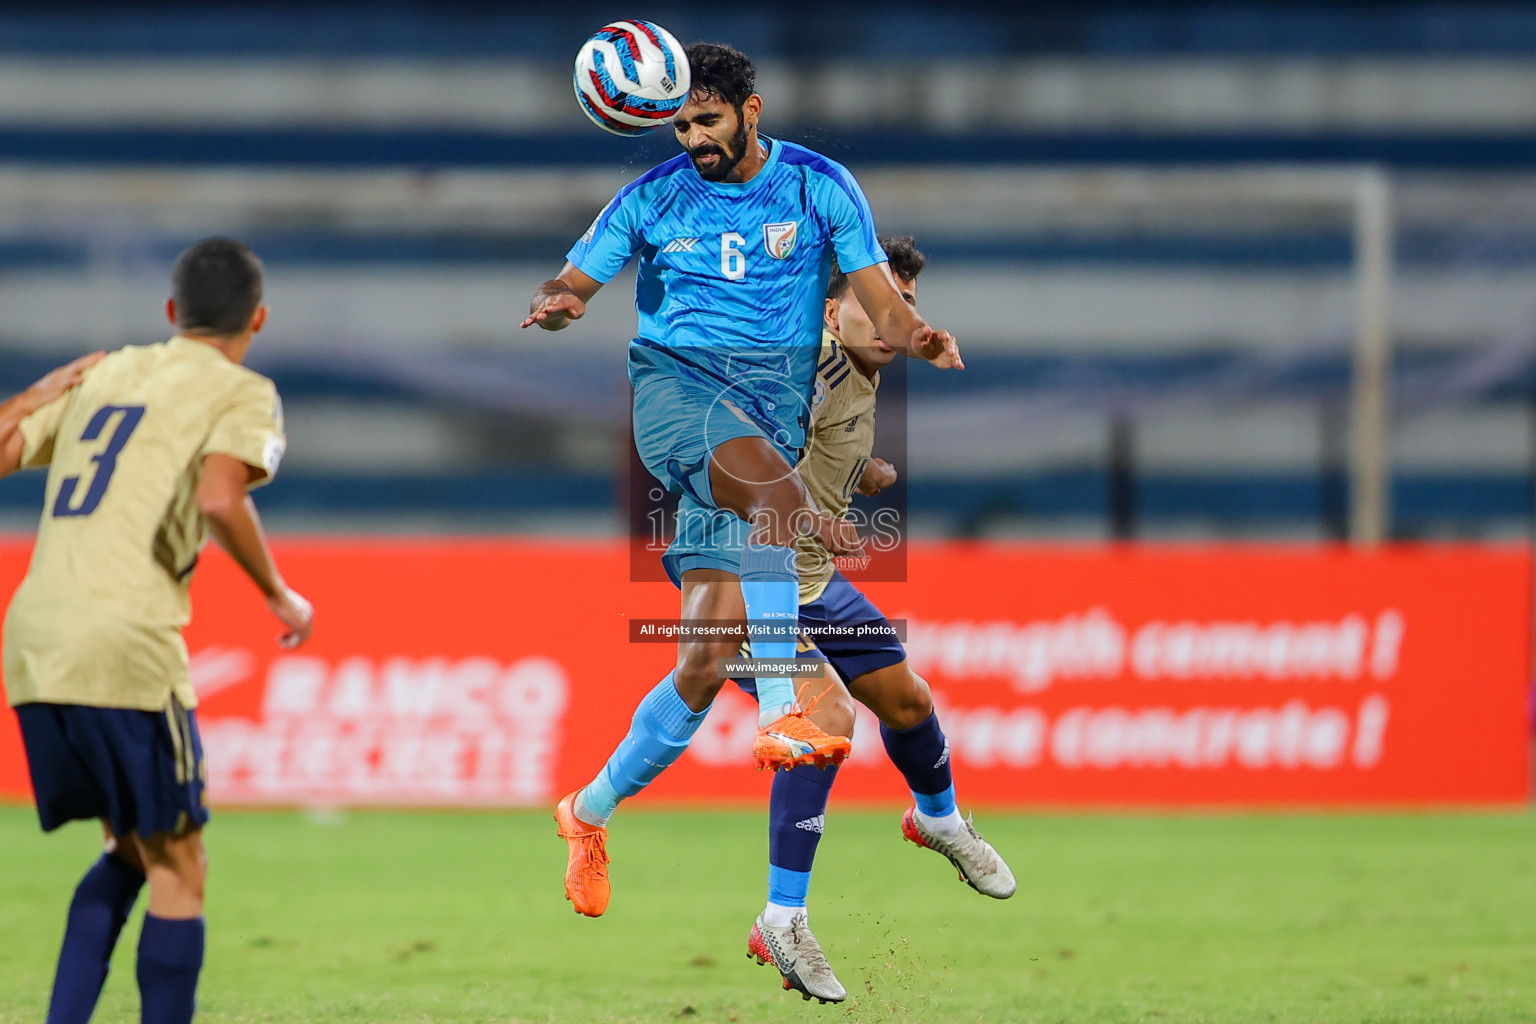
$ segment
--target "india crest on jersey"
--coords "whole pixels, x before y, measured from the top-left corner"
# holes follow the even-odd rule
[[[798,221],[763,224],[765,248],[770,256],[778,261],[788,257],[795,247],[798,237]]]

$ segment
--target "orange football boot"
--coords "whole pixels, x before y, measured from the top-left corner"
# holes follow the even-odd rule
[[[803,706],[798,701],[794,709],[760,730],[754,740],[752,752],[759,769],[786,770],[803,764],[813,764],[820,768],[839,764],[851,753],[851,741],[847,737],[829,735],[807,717],[821,697],[820,693]]]
[[[607,871],[606,828],[587,824],[579,819],[574,812],[575,791],[558,801],[554,816],[557,823],[557,834],[568,843],[568,861],[564,882],[566,898],[573,903],[576,912],[591,917],[601,916],[607,908],[610,897],[610,884]]]

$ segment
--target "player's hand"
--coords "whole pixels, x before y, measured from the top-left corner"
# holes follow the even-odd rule
[[[924,325],[913,331],[909,351],[940,369],[953,368],[963,370],[965,367],[960,355],[957,341],[949,332],[935,329]]]
[[[861,556],[865,554],[864,543],[854,523],[842,517],[823,513],[818,516],[817,538],[821,545],[834,555],[845,556]]]
[[[39,408],[59,397],[80,383],[86,370],[98,363],[106,354],[102,351],[96,351],[80,357],[63,366],[53,370],[28,388],[28,396],[34,406]]]
[[[287,630],[277,638],[279,645],[285,649],[295,649],[309,639],[313,622],[313,608],[305,598],[284,586],[278,593],[267,598],[268,608]]]
[[[899,476],[896,470],[890,463],[877,457],[872,457],[865,466],[856,488],[858,493],[868,496],[878,495],[883,489],[893,485]]]
[[[530,314],[519,326],[526,328],[535,324],[546,330],[560,330],[572,321],[581,318],[585,312],[585,303],[576,293],[568,288],[549,291],[539,290],[531,304]]]

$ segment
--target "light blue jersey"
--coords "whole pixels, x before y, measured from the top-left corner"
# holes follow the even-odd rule
[[[808,402],[821,341],[824,301],[833,255],[846,273],[886,261],[864,194],[846,168],[798,145],[763,138],[770,151],[764,167],[746,183],[708,182],[698,175],[686,153],[656,167],[621,190],[567,255],[571,263],[593,279],[606,284],[632,257],[639,256],[636,298],[639,326],[629,354],[630,380],[636,391],[636,442],[649,469],[675,490],[696,490],[686,482],[697,452],[680,453],[673,442],[653,436],[649,458],[645,434],[695,431],[708,449],[737,432],[728,420],[749,418],[795,462],[810,419]],[[646,388],[657,374],[682,379],[684,387]],[[702,403],[717,413],[712,420],[693,407]]]
[[[820,352],[825,294],[833,258],[849,273],[886,261],[865,197],[845,168],[799,146],[763,138],[769,156],[749,182],[706,182],[685,153],[649,171],[619,192],[568,254],[570,263],[598,282],[607,283],[630,259],[639,256],[636,302],[639,325],[629,349],[635,447],[647,470],[669,489],[740,524],[732,512],[719,510],[711,489],[713,454],[721,445],[743,437],[764,438],[781,450],[790,466],[797,462],[809,428],[811,389]],[[598,776],[572,798],[571,813],[590,823],[603,823],[620,800],[639,791],[679,755],[704,716],[682,700],[670,673],[641,703],[628,734]],[[735,549],[746,622],[775,625],[776,635],[753,632],[753,659],[794,659],[798,606],[794,548],[747,538]],[[795,707],[795,690],[788,676],[756,676],[760,728],[768,727]],[[802,757],[811,746],[801,741],[792,751]]]

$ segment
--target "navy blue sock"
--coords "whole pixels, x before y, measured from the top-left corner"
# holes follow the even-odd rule
[[[204,919],[166,919],[146,914],[138,948],[137,976],[141,997],[141,1019],[144,1024],[190,1024],[195,1010],[195,994],[204,957],[205,928]]]
[[[770,797],[769,876],[769,902],[784,906],[805,907],[814,857],[824,829],[825,813],[831,788],[837,773],[836,765],[821,770],[809,764],[775,774]]]
[[[69,910],[46,1024],[85,1024],[93,1012],[109,969],[111,956],[123,926],[145,880],[144,876],[125,861],[113,854],[103,854],[83,877],[76,889]]]
[[[922,723],[905,730],[893,730],[881,724],[881,736],[890,760],[903,775],[920,812],[931,817],[942,817],[955,811],[953,779],[950,767],[948,742],[940,727],[935,713]]]

